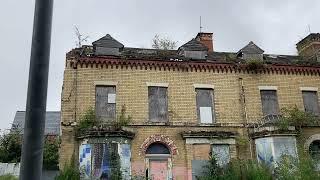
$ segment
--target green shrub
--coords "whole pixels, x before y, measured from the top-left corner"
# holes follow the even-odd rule
[[[0,177],[0,180],[18,180],[18,178],[13,175],[9,174],[5,175],[1,175]]]
[[[113,125],[115,129],[119,129],[123,126],[126,126],[131,123],[132,119],[132,117],[128,115],[127,117],[126,112],[126,106],[124,105],[123,104],[121,109],[120,116],[115,120],[117,121],[114,121]]]
[[[312,125],[316,124],[317,120],[315,116],[310,113],[304,112],[306,111],[299,110],[297,106],[292,106],[294,107],[284,108],[281,111],[282,117],[278,122],[277,126],[282,130],[288,130],[289,125],[290,126],[294,126],[300,130],[303,125]]]
[[[18,130],[14,130],[7,133],[5,133],[0,136],[0,162],[11,163],[15,163],[20,162],[21,154],[21,136]]]
[[[59,140],[57,139],[50,139],[46,138],[45,141],[43,153],[43,168],[47,170],[58,170],[59,158],[59,152],[58,154],[59,148]]]
[[[78,168],[79,167],[75,165],[75,159],[74,155],[73,155],[70,161],[70,163],[66,163],[63,169],[61,170],[63,171],[60,171],[59,175],[55,177],[55,180],[79,180],[80,178],[80,173]]]
[[[277,163],[277,167],[275,169],[275,175],[277,179],[282,180],[307,180],[320,179],[320,174],[316,170],[313,162],[309,155],[303,150],[300,150],[299,157],[300,158],[296,158],[291,156],[287,156],[285,155],[281,156],[281,160]]]
[[[80,133],[85,130],[93,127],[98,125],[99,123],[99,122],[96,118],[95,112],[91,106],[85,113],[83,116],[81,116],[80,120],[77,126],[77,129],[76,129],[79,134],[80,131]]]
[[[262,60],[261,60],[249,59],[251,60],[247,60],[246,63],[247,69],[250,71],[257,71],[265,68],[265,67]]]
[[[240,179],[251,180],[272,180],[272,174],[269,168],[263,165],[264,164],[260,164],[256,161],[250,160],[237,160],[230,162],[227,166],[223,168],[218,166],[214,156],[209,161],[208,165],[204,167],[205,171],[204,172],[205,176],[197,177],[200,180],[236,180]]]

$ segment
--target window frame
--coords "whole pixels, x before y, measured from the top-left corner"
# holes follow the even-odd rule
[[[215,106],[215,102],[214,89],[209,87],[209,86],[206,87],[204,86],[200,87],[195,87],[195,93],[196,99],[195,97],[196,104],[196,108],[197,120],[199,124],[212,124],[216,123],[216,117]],[[198,90],[203,90],[210,91],[211,103],[206,103],[211,105],[211,108],[212,122],[208,123],[206,122],[202,122],[201,120],[200,111],[200,107],[205,107],[205,106],[200,106],[198,100]]]
[[[95,114],[96,118],[102,121],[103,122],[108,122],[106,123],[113,121],[115,121],[117,117],[117,109],[116,111],[117,103],[117,89],[116,85],[95,85]],[[114,107],[113,114],[114,112],[114,117],[104,117],[100,115],[100,116],[98,115],[97,106],[98,101],[97,96],[98,96],[97,93],[97,88],[114,88],[115,99],[115,103],[108,103],[109,94],[113,94],[111,93],[107,93],[106,96],[106,104],[112,104]],[[107,92],[109,91],[108,89]]]
[[[148,87],[148,99],[147,97],[148,105],[148,122],[157,123],[165,123],[169,122],[168,102],[168,87],[166,86],[158,86],[156,85],[160,83],[152,83],[154,84],[150,84],[146,87]],[[163,119],[159,118],[159,112],[156,113],[158,114],[156,118],[152,118],[154,117],[150,114],[152,113],[151,111],[152,107],[151,102],[152,100],[150,98],[150,88],[157,88],[157,102],[153,102],[159,105],[159,100],[160,102],[159,96],[160,98],[159,92],[160,94],[159,89],[161,88],[165,89],[165,103],[166,107],[165,108],[166,114],[164,118]]]
[[[271,89],[265,88],[267,89],[261,89],[259,88],[260,97],[261,105],[261,109],[263,116],[274,115],[279,115],[280,113],[280,109],[279,102],[278,93],[277,89],[273,89],[269,88]],[[276,104],[276,111],[278,111],[274,113],[265,112],[265,109],[268,108],[263,106],[266,106],[266,102],[262,99],[264,99],[262,91],[263,92],[275,92]]]

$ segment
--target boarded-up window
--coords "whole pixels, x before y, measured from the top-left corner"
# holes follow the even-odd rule
[[[99,120],[106,121],[115,120],[116,116],[116,87],[114,86],[97,86],[96,89],[96,116]]]
[[[221,167],[225,166],[229,163],[230,159],[230,154],[229,145],[225,144],[215,144],[213,145],[212,146],[212,153],[216,159],[217,160],[217,164]]]
[[[211,89],[201,89],[197,88],[196,91],[196,96],[197,112],[197,116],[200,123],[213,123],[214,121],[214,117],[213,98],[213,90]]]
[[[261,96],[262,108],[263,115],[275,115],[279,114],[279,108],[277,94],[276,90],[261,90],[260,92]]]
[[[304,106],[306,112],[313,113],[315,115],[319,115],[319,108],[317,92],[315,91],[302,91],[303,100]]]
[[[168,110],[167,93],[167,89],[166,87],[162,87],[150,86],[148,88],[149,109],[149,120],[153,122],[166,122],[168,119]]]

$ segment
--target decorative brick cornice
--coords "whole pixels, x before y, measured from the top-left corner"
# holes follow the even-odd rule
[[[118,57],[78,57],[80,58],[71,59],[69,62],[71,67],[76,68],[80,67],[85,68],[91,67],[92,68],[96,67],[116,69],[129,69],[142,69],[149,70],[156,69],[162,71],[175,71],[206,72],[229,73],[240,73],[263,74],[287,74],[310,75],[320,75],[320,66],[312,66],[290,65],[277,65],[273,64],[265,65],[263,69],[258,69],[255,71],[249,70],[246,64],[227,63],[209,62],[181,61],[160,60],[156,60],[132,59],[122,59]]]

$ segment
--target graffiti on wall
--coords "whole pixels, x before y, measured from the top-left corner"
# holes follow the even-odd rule
[[[130,161],[131,157],[130,146],[129,144],[122,144],[115,142],[108,142],[110,143],[105,143],[87,144],[83,143],[79,149],[79,160],[81,175],[81,179],[109,179],[114,176],[116,171],[124,179],[130,178],[131,170],[131,165]]]
[[[81,175],[84,179],[86,179],[90,178],[91,172],[91,145],[89,144],[81,144],[79,150],[79,167]]]

